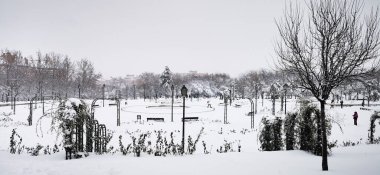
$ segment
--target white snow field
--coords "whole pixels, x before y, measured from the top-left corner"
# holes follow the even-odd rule
[[[29,114],[29,105],[16,106],[16,115],[13,115],[9,105],[0,107],[0,174],[52,174],[56,175],[65,174],[88,174],[92,175],[113,174],[207,174],[227,175],[234,174],[342,174],[347,175],[362,174],[371,175],[380,174],[380,144],[367,145],[369,119],[375,110],[380,111],[379,107],[369,108],[372,110],[360,110],[360,106],[345,107],[342,109],[338,107],[331,108],[327,105],[327,114],[332,120],[332,133],[329,137],[330,142],[337,140],[338,147],[332,149],[332,154],[329,158],[329,172],[321,172],[321,157],[302,151],[283,151],[265,152],[259,151],[258,130],[262,117],[271,116],[271,101],[258,99],[258,112],[255,116],[255,129],[250,129],[250,117],[246,115],[250,110],[250,102],[246,100],[236,100],[228,108],[228,124],[223,124],[223,115],[224,107],[221,100],[212,98],[213,99],[186,99],[186,117],[199,117],[199,121],[186,122],[186,139],[189,135],[195,140],[203,126],[204,131],[201,135],[194,154],[181,156],[166,155],[166,157],[143,154],[139,157],[134,157],[133,154],[124,155],[120,152],[116,151],[119,147],[119,135],[123,136],[122,141],[124,145],[131,144],[131,136],[138,137],[140,133],[152,132],[147,141],[155,142],[157,136],[154,131],[162,131],[162,136],[170,140],[170,133],[173,132],[174,142],[180,144],[182,135],[182,99],[176,99],[174,105],[174,122],[171,122],[171,99],[149,100],[135,100],[121,101],[121,126],[116,126],[116,106],[109,106],[113,101],[104,101],[106,106],[102,107],[102,101],[98,100],[99,107],[95,108],[95,118],[101,123],[105,124],[109,133],[113,133],[113,137],[107,147],[114,147],[112,153],[99,155],[92,153],[87,157],[79,159],[65,160],[65,154],[63,150],[54,154],[46,155],[41,151],[39,156],[31,156],[25,151],[20,154],[9,154],[10,137],[13,129],[22,137],[22,145],[33,147],[38,143],[45,147],[49,145],[51,147],[62,143],[62,136],[57,134],[56,130],[51,130],[51,118],[49,114],[42,117],[42,104],[38,104],[37,108],[33,112],[33,126],[27,126],[27,118]],[[231,144],[233,152],[219,153],[216,150],[226,142]],[[57,107],[58,101],[48,101],[45,105],[45,112],[48,113]],[[288,99],[287,106],[287,111],[294,111],[299,105],[296,100]],[[341,146],[345,141],[359,142],[359,146],[345,147]],[[355,110],[359,113],[358,126],[354,126],[352,116]],[[163,117],[165,122],[146,121],[147,117]],[[280,110],[280,102],[276,101],[277,116],[285,116]],[[204,154],[202,140],[206,143],[207,150],[211,154]],[[136,115],[142,115],[142,122],[136,122]],[[361,104],[361,101],[352,101],[347,103]],[[213,108],[207,108],[207,101],[209,101]],[[380,137],[380,131],[375,133],[375,137]],[[241,144],[241,152],[236,151]],[[91,104],[91,100],[86,100],[86,103]]]

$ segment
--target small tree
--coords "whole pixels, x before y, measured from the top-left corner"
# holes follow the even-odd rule
[[[285,118],[284,125],[285,140],[285,144],[286,150],[294,150],[294,148],[296,141],[296,130],[295,132],[296,121],[297,113],[288,113]]]
[[[311,0],[308,4],[308,16],[304,19],[300,9],[291,5],[289,9],[285,9],[283,20],[277,21],[277,25],[281,39],[277,46],[276,51],[279,58],[280,68],[285,71],[296,76],[299,87],[308,90],[320,102],[321,114],[322,148],[322,170],[328,171],[327,152],[327,144],[325,112],[325,104],[332,90],[350,80],[361,79],[372,75],[378,68],[378,62],[377,57],[380,44],[379,15],[377,10],[371,12],[362,23],[361,13],[362,7],[361,2],[354,0],[350,1],[346,0],[339,1],[329,0],[323,0],[315,1]]]
[[[169,68],[170,67],[166,66],[164,71],[161,75],[160,77],[161,81],[161,88],[162,88],[165,95],[165,96],[169,93],[170,87],[170,86],[172,83],[172,73]]]
[[[270,122],[270,121],[265,118],[263,118],[261,122],[262,122],[263,127],[261,131],[259,136],[259,140],[261,144],[261,150],[266,151],[272,151],[273,149],[272,142],[272,138],[271,134],[272,130],[272,126]]]
[[[283,123],[281,118],[277,116],[273,122],[272,126],[273,132],[272,131],[273,137],[273,150],[275,151],[282,150],[283,145],[282,136],[282,123]]]

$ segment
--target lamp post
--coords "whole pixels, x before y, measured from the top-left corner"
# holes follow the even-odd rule
[[[105,92],[105,84],[103,84],[102,89],[102,96],[103,108],[104,106]]]
[[[229,98],[230,104],[231,107],[232,103],[232,90],[230,88],[229,93],[229,94],[230,100]]]
[[[250,114],[251,118],[251,129],[255,128],[254,127],[254,103],[252,99],[250,98],[248,98],[251,104],[251,110]]]
[[[257,103],[258,95],[259,85],[261,88],[261,84],[260,86],[257,82],[255,85],[255,106],[254,111],[255,109],[255,114],[257,114]]]
[[[188,89],[187,89],[184,84],[183,87],[181,89],[181,94],[183,98],[183,116],[182,121],[183,125],[182,132],[182,154],[184,154],[185,150],[185,97],[186,99]]]
[[[289,85],[288,84],[284,84],[283,86],[284,92],[285,107],[285,109],[284,113],[286,114],[287,112],[286,108],[287,110],[287,99],[286,101],[287,97],[287,92],[289,88]]]
[[[272,115],[275,115],[275,100],[277,96],[277,89],[275,85],[276,84],[272,84],[270,88],[270,92],[272,100]]]
[[[228,94],[228,89],[227,91],[224,92],[224,124],[228,124],[227,117],[227,110],[228,100],[231,100],[231,96],[226,95]],[[230,93],[232,91],[230,90],[229,90]]]
[[[171,122],[173,122],[173,112],[174,98],[174,85],[172,84],[171,86],[172,96],[171,111]]]

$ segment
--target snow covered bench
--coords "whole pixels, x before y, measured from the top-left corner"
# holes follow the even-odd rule
[[[164,118],[155,118],[149,117],[151,118],[147,118],[147,122],[151,121],[149,120],[155,121],[164,122]]]
[[[254,112],[249,112],[245,115],[248,116],[254,115]]]
[[[371,109],[363,107],[360,107],[360,110],[366,110],[370,111]]]
[[[185,117],[185,121],[198,121],[199,119],[199,117]]]
[[[234,107],[239,108],[243,106],[239,104],[235,104]]]

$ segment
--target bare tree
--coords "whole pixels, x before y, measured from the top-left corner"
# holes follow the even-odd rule
[[[380,42],[379,19],[378,10],[372,10],[369,16],[361,17],[363,4],[361,1],[344,1],[324,0],[314,1],[310,0],[307,4],[308,7],[306,19],[303,15],[298,6],[289,5],[284,12],[284,18],[276,22],[281,38],[277,45],[276,51],[279,57],[279,67],[286,72],[296,75],[298,85],[312,93],[315,98],[320,102],[322,129],[322,170],[328,171],[327,153],[327,143],[325,119],[325,104],[332,90],[347,81],[360,79],[372,75],[379,65],[377,59]]]

